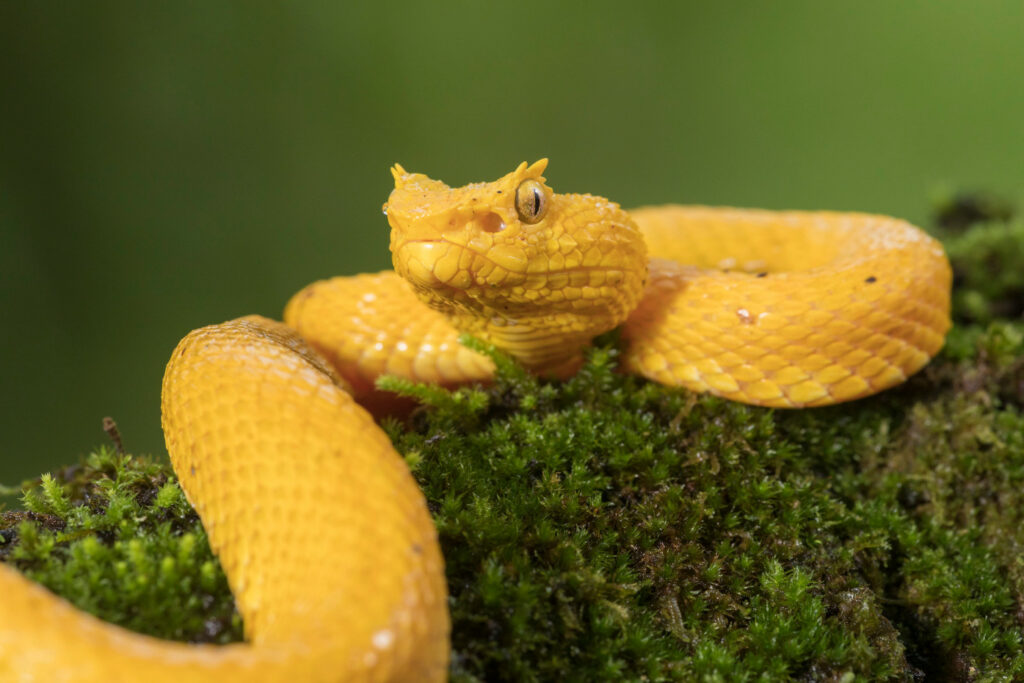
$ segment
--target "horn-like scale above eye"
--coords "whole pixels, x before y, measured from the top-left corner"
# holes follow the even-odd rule
[[[535,224],[542,220],[548,209],[549,200],[547,188],[540,182],[534,179],[526,179],[516,188],[515,204],[520,220],[527,224]]]

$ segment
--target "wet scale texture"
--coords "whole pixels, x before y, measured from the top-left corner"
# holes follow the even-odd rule
[[[497,345],[537,372],[562,375],[572,371],[591,337],[622,324],[626,368],[655,380],[754,404],[784,407],[824,405],[866,396],[901,382],[938,352],[949,326],[950,268],[940,245],[906,222],[880,216],[674,207],[643,209],[629,214],[600,196],[554,194],[543,180],[543,160],[491,182],[456,188],[395,167],[395,188],[386,206],[396,271],[316,282],[292,298],[282,324],[253,316],[194,331],[181,342],[166,369],[162,418],[168,449],[183,488],[200,515],[244,617],[248,644],[217,647],[163,642],[98,622],[0,565],[0,679],[32,681],[275,681],[442,680],[448,672],[448,620],[442,558],[426,505],[403,461],[370,417],[346,391],[363,397],[382,373],[449,385],[490,378],[493,363],[457,344],[458,333],[469,332]]]

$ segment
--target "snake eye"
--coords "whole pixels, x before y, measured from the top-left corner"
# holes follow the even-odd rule
[[[543,219],[548,207],[548,200],[547,191],[543,184],[534,179],[526,179],[516,188],[515,205],[521,221],[527,224],[534,224]]]

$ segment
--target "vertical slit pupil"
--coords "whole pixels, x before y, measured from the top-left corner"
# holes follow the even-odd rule
[[[542,197],[540,191],[534,187],[533,192],[533,216],[539,215],[541,207]]]

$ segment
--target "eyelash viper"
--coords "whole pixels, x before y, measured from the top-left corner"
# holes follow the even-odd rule
[[[166,368],[162,399],[163,426],[172,464],[224,568],[247,630],[247,643],[220,647],[166,642],[125,631],[84,614],[8,568],[0,565],[0,679],[7,681],[377,681],[443,680],[448,673],[449,626],[441,552],[425,501],[399,454],[352,396],[372,402],[374,378],[385,373],[449,385],[490,378],[492,363],[457,343],[461,331],[489,340],[537,372],[558,376],[572,372],[592,336],[622,325],[624,369],[663,383],[716,393],[731,400],[776,407],[817,406],[863,397],[902,382],[938,352],[949,327],[950,267],[940,244],[904,221],[874,215],[670,207],[627,212],[600,196],[555,194],[544,182],[544,159],[491,182],[454,188],[395,166],[395,187],[386,206],[395,271],[312,283],[288,303],[284,324],[253,316],[193,331],[179,344]]]

